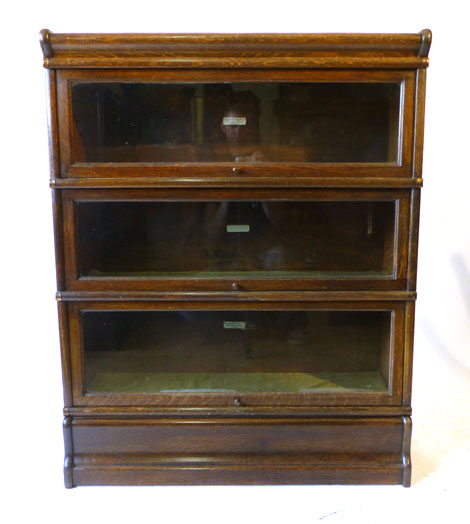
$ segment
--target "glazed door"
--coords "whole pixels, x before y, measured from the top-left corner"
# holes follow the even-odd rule
[[[66,262],[68,290],[217,290],[222,291],[350,289],[404,289],[407,267],[407,234],[409,219],[409,193],[405,191],[357,191],[307,190],[300,192],[267,190],[257,191],[174,190],[92,191],[65,191],[66,226],[71,233]]]
[[[201,406],[326,405],[398,405],[401,401],[403,358],[402,338],[396,335],[402,332],[404,319],[404,303],[334,303],[291,302],[258,304],[250,302],[228,303],[177,303],[169,302],[126,303],[110,302],[68,304],[71,338],[74,405],[154,405],[197,407]]]
[[[414,74],[406,71],[371,72],[357,71],[215,71],[179,72],[171,71],[93,72],[93,78],[85,71],[66,71],[59,71],[59,121],[61,136],[62,176],[138,176],[208,178],[229,176],[233,177],[298,176],[332,176],[409,177],[411,164]]]

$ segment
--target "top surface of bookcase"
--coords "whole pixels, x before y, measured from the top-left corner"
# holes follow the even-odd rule
[[[431,32],[427,29],[415,34],[235,34],[58,34],[45,29],[40,32],[45,68],[177,68],[181,67],[206,68],[362,68],[404,69],[426,68],[428,64],[428,54],[431,42]]]

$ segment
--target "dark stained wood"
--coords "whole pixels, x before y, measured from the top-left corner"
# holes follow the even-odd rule
[[[83,277],[71,279],[68,287],[73,293],[77,293],[78,297],[92,288],[100,298],[105,292],[112,294],[108,296],[126,299],[126,293],[139,292],[153,292],[145,290],[160,290],[164,296],[170,297],[174,293],[186,300],[193,296],[196,300],[199,293],[219,293],[231,300],[242,299],[246,296],[264,297],[264,293],[272,291],[279,297],[287,293],[312,292],[329,292],[346,294],[358,290],[366,296],[372,296],[375,291],[390,292],[389,299],[394,300],[398,293],[406,287],[406,280],[402,279],[391,280],[385,277],[375,278],[310,278],[290,278],[286,283],[274,278],[253,278],[241,277],[233,278],[226,276],[215,279],[205,278],[142,278],[138,279],[126,277]],[[238,291],[233,290],[234,282],[238,287]],[[65,293],[64,297],[70,296]]]
[[[71,121],[71,115],[72,111],[70,93],[65,82],[59,72],[60,71],[54,70],[56,74],[56,89],[57,111],[57,125],[59,136],[59,140],[57,153],[60,161],[60,176],[63,176],[67,169],[70,162],[70,151],[71,137],[70,133]]]
[[[245,175],[236,178],[232,176],[228,177],[218,176],[220,173],[214,173],[214,178],[203,178],[196,175],[190,179],[191,187],[216,188],[232,188],[249,187],[258,188],[267,187],[308,188],[316,187],[321,188],[368,188],[372,187],[385,189],[394,188],[409,188],[422,186],[422,179],[401,178],[321,177],[278,176],[274,175],[269,177]],[[144,178],[126,178],[122,177],[110,178],[58,178],[49,180],[51,187],[66,189],[79,188],[95,189],[100,188],[182,188],[188,186],[188,179],[183,177],[163,176],[156,178],[151,176]]]
[[[76,458],[73,474],[74,485],[89,484],[113,484],[117,485],[136,484],[278,484],[289,483],[300,484],[323,483],[402,483],[404,472],[402,445],[405,419],[401,417],[371,418],[317,418],[313,420],[297,419],[261,419],[243,420],[238,417],[234,419],[195,419],[176,422],[168,419],[143,419],[130,421],[125,419],[97,419],[75,418],[72,426]]]
[[[132,68],[164,67],[197,68],[217,67],[226,68],[266,68],[270,67],[289,68],[301,67],[324,68],[427,68],[428,37],[421,34],[315,34],[194,34],[128,35],[56,34],[44,30],[41,34],[45,67],[56,68],[117,68],[121,67]]]
[[[64,448],[65,453],[64,464],[64,483],[66,488],[69,489],[73,487],[73,478],[74,456],[73,442],[72,425],[72,417],[66,416],[63,421],[63,426]]]
[[[42,29],[40,32],[40,45],[45,59],[46,58],[50,58],[54,55],[53,54],[50,38],[51,34],[52,34],[50,30],[46,29]]]
[[[47,80],[46,84],[47,92],[47,108],[49,155],[49,164],[50,176],[54,178],[60,176],[59,143],[57,119],[57,112],[56,73],[53,69],[47,72]],[[56,263],[57,289],[65,289],[65,268],[63,242],[63,225],[62,202],[62,192],[58,192],[53,189],[52,194],[53,217],[54,227],[54,238]],[[48,39],[46,33],[44,36],[46,47]],[[53,183],[51,187],[56,186]]]
[[[411,175],[413,144],[413,123],[415,115],[415,72],[407,70],[389,71],[340,70],[328,71],[314,69],[288,70],[273,69],[259,70],[254,69],[166,70],[147,69],[143,70],[88,70],[66,69],[57,71],[58,120],[61,138],[60,145],[61,177],[68,178],[146,177],[163,178],[168,177],[184,183],[201,180],[213,184],[224,178],[223,184],[234,184],[233,179],[240,180],[240,184],[254,184],[273,185],[266,178],[294,178],[293,185],[299,177],[369,178],[400,178],[409,179]],[[400,117],[403,122],[400,144],[400,154],[398,163],[289,163],[251,164],[237,163],[235,175],[233,163],[142,163],[76,163],[73,154],[74,127],[72,115],[72,84],[79,82],[112,81],[116,82],[257,82],[275,81],[296,82],[384,82],[401,83],[403,92],[403,97]],[[279,181],[283,186],[290,183]],[[258,176],[264,179],[257,182]],[[373,179],[370,184],[376,185]]]
[[[400,163],[403,168],[406,169],[408,176],[412,176],[411,170],[412,168],[412,154],[413,140],[414,138],[412,124],[415,114],[414,110],[416,102],[415,98],[416,84],[416,73],[411,78],[407,78],[402,84],[403,95],[402,96],[402,102],[401,117],[403,120],[401,142],[401,152]]]
[[[228,68],[293,68],[343,68],[347,69],[370,68],[393,69],[420,68],[427,68],[429,63],[428,58],[412,57],[337,57],[333,58],[325,57],[269,57],[265,58],[255,57],[246,58],[242,57],[231,58],[221,57],[208,57],[201,60],[193,57],[161,57],[151,58],[147,56],[123,60],[96,56],[89,58],[83,55],[77,55],[72,58],[44,58],[44,66],[48,68],[122,68],[126,67],[139,68]]]
[[[407,279],[408,283],[407,288],[410,292],[416,290],[417,280],[418,243],[419,237],[419,222],[420,206],[421,190],[416,188],[411,191],[411,209],[410,216],[411,220],[410,225],[408,260],[408,274]]]
[[[65,486],[94,485],[233,484],[411,484],[411,394],[419,214],[422,173],[426,70],[432,35],[428,29],[416,34],[142,34],[56,34],[44,29],[39,35],[48,79],[48,124],[62,371],[64,399]],[[381,163],[271,162],[248,163],[218,162],[131,163],[83,161],[72,106],[72,84],[89,82],[158,83],[294,82],[343,83],[391,83],[402,86],[400,110],[389,119],[389,132],[401,121],[401,132],[389,144],[388,157]],[[334,311],[339,312],[384,312],[390,315],[390,326],[381,329],[377,368],[388,385],[388,391],[315,393],[87,393],[82,312],[208,312],[239,311],[262,312]],[[80,275],[81,247],[77,240],[79,202],[190,202],[232,200],[395,202],[395,226],[384,234],[384,258],[394,260],[393,275],[373,277],[270,278],[224,276],[215,278],[138,278]],[[262,369],[263,363],[253,363],[253,369]]]
[[[68,190],[63,192],[65,229],[67,259],[66,268],[67,289],[71,291],[148,291],[152,290],[167,291],[233,291],[232,285],[234,281],[242,292],[275,290],[284,291],[294,291],[385,290],[396,291],[405,290],[408,264],[408,237],[410,213],[409,192],[405,190],[381,190],[283,189],[204,189],[127,189],[103,189]],[[235,279],[229,275],[212,278],[205,277],[189,278],[184,276],[173,278],[161,276],[157,278],[124,276],[118,277],[105,277],[80,275],[77,250],[76,202],[106,201],[188,201],[218,199],[229,199],[249,200],[278,199],[282,200],[359,201],[396,201],[395,240],[393,244],[395,265],[392,277],[378,276],[368,278],[360,275],[340,277],[292,277],[287,279],[247,276],[237,276]]]
[[[54,241],[56,265],[56,274],[57,288],[60,290],[65,289],[65,261],[63,227],[63,217],[62,200],[63,192],[58,190],[52,189],[51,193],[52,199],[52,204],[54,228]]]
[[[298,184],[302,187],[315,185],[315,181],[306,177],[331,178],[329,183],[325,180],[320,186],[327,184],[335,184],[336,179],[344,180],[344,184],[354,187],[356,183],[361,187],[368,185],[374,187],[378,178],[377,185],[385,187],[389,184],[392,188],[402,184],[405,188],[418,184],[407,179],[410,175],[410,166],[406,164],[399,165],[381,164],[320,164],[300,165],[290,164],[283,165],[241,164],[238,168],[237,177],[233,173],[233,164],[194,164],[189,165],[145,164],[137,165],[95,164],[91,165],[75,164],[68,169],[63,170],[64,178],[87,177],[91,178],[86,183],[93,184],[95,178],[99,179],[109,177],[138,178],[144,176],[156,179],[161,178],[160,185],[175,183],[203,183],[207,187],[218,184],[236,186],[246,184],[268,186],[275,184],[286,186]],[[346,177],[361,177],[366,180],[346,180]],[[392,178],[391,182],[385,180],[386,176]],[[111,186],[114,181],[108,181]],[[68,183],[64,179],[63,184]],[[115,184],[121,183],[116,180]]]
[[[246,407],[301,406],[397,406],[402,403],[405,317],[405,302],[369,302],[363,301],[351,302],[235,302],[222,301],[198,302],[143,302],[121,301],[117,302],[98,301],[94,302],[67,302],[69,316],[70,342],[74,406],[147,406],[216,408],[233,406],[233,394],[220,392],[209,395],[203,393],[103,394],[85,392],[81,313],[87,311],[226,311],[234,310],[255,311],[387,311],[392,312],[391,323],[391,381],[388,392],[364,392],[310,393],[250,393],[240,394],[241,405]]]
[[[73,405],[72,396],[72,375],[70,365],[70,352],[69,341],[68,318],[67,308],[65,303],[58,302],[59,331],[60,335],[61,360],[62,368],[63,396],[64,394],[64,406],[68,407]]]
[[[406,322],[405,335],[404,362],[403,400],[402,405],[411,407],[412,380],[413,358],[414,336],[415,310],[415,305],[414,301],[409,301],[406,303],[405,316],[405,324]]]
[[[432,40],[432,33],[429,29],[425,29],[420,32],[421,36],[421,41],[418,53],[419,58],[420,57],[426,57],[428,56]]]
[[[398,199],[403,199],[404,203],[400,212],[405,212],[410,198],[410,191],[398,188],[347,188],[343,189],[317,188],[306,188],[302,189],[294,188],[234,188],[230,190],[223,188],[192,188],[192,184],[188,184],[183,188],[150,188],[146,189],[138,188],[133,188],[123,191],[119,188],[109,187],[105,191],[101,188],[89,189],[73,189],[63,192],[64,203],[69,200],[98,201],[147,201],[151,200],[158,201],[183,201],[229,199],[250,201],[263,199],[285,201],[291,200],[308,201],[320,200],[331,201],[394,201]]]
[[[235,411],[233,406],[226,408],[194,408],[182,407],[178,408],[145,406],[134,407],[96,406],[76,407],[64,408],[64,416],[81,417],[134,419],[149,418],[165,418],[169,419],[194,418],[200,417],[207,418],[215,417],[224,418],[236,415],[248,418],[252,417],[265,418],[287,418],[296,417],[300,418],[333,417],[352,417],[356,416],[365,417],[411,416],[411,408],[399,406],[317,406],[298,407],[294,406],[284,407],[250,407],[242,406]]]
[[[228,292],[183,292],[141,291],[115,292],[106,290],[106,292],[94,291],[69,291],[57,293],[57,300],[78,302],[83,301],[148,301],[152,300],[203,301],[221,300],[226,301],[254,301],[258,302],[275,301],[352,301],[365,300],[369,301],[412,300],[416,298],[416,292],[400,291],[306,291],[297,292],[287,291],[279,292],[269,291],[251,292],[247,291],[241,292],[236,291]]]
[[[425,102],[426,78],[426,71],[422,70],[416,72],[416,85],[415,120],[413,162],[413,177],[418,178],[422,178],[423,149],[424,137]]]
[[[50,70],[45,73],[47,74],[46,83],[47,118],[48,132],[49,154],[49,168],[51,177],[55,178],[60,176],[59,143],[58,135],[59,133],[57,118],[57,91],[56,70]]]
[[[298,465],[294,467],[285,466],[258,464],[251,466],[187,466],[125,466],[115,467],[111,466],[77,467],[74,474],[74,486],[122,485],[126,486],[139,485],[275,485],[350,484],[354,485],[367,484],[401,484],[403,476],[403,465],[387,463],[383,465],[364,466],[351,460],[347,464],[323,463],[316,465],[308,464],[304,466]]]
[[[389,70],[374,69],[365,71],[361,69],[345,70],[340,68],[332,70],[319,70],[310,68],[294,69],[274,69],[260,70],[254,68],[250,70],[228,70],[217,68],[205,69],[201,70],[194,68],[164,70],[148,68],[142,70],[116,69],[71,69],[56,69],[57,81],[74,82],[133,82],[137,81],[146,82],[179,82],[196,83],[233,81],[240,82],[261,82],[269,80],[271,82],[305,82],[320,81],[331,82],[339,81],[359,82],[363,81],[378,82],[394,82],[399,83],[403,81],[412,80],[416,75],[416,71],[407,69]]]
[[[411,460],[411,443],[412,425],[412,421],[410,417],[403,417],[404,428],[403,441],[403,480],[402,482],[404,487],[411,487],[411,475],[412,471]]]

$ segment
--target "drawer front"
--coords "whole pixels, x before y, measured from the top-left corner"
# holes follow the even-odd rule
[[[130,302],[72,302],[68,304],[69,316],[73,393],[73,406],[112,405],[147,405],[200,407],[215,406],[242,409],[253,406],[366,405],[400,405],[402,401],[404,311],[404,302],[344,303],[335,302],[229,303]]]
[[[331,290],[406,289],[410,203],[409,192],[392,190],[307,190],[301,191],[259,190],[218,191],[213,190],[71,190],[64,191],[65,226],[67,230],[66,262],[67,290],[230,290],[234,286],[240,290]]]
[[[409,434],[411,423],[408,417],[330,418],[302,419],[295,418],[261,419],[223,418],[178,420],[158,419],[110,419],[74,418],[71,427],[74,453],[70,455],[70,485],[217,484],[308,484],[409,483]]]

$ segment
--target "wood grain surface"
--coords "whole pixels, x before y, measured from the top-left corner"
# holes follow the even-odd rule
[[[422,174],[426,72],[432,35],[428,29],[412,34],[58,34],[43,29],[40,40],[47,77],[48,121],[62,372],[64,399],[65,486],[96,485],[233,484],[411,484],[411,393],[419,215]],[[393,155],[381,162],[229,162],[87,162],[81,155],[71,98],[73,86],[81,83],[206,84],[223,83],[387,83],[399,86],[400,106],[388,123],[401,129],[391,140]],[[334,311],[339,312],[384,312],[390,319],[379,353],[379,370],[388,389],[374,392],[244,393],[120,393],[87,391],[83,320],[84,313],[238,311],[258,312]],[[217,278],[150,278],[83,274],[77,207],[83,202],[190,202],[201,201],[266,199],[270,201],[393,202],[396,212],[392,233],[384,237],[384,256],[393,261],[393,271],[382,277],[346,276],[267,278],[224,275]]]

